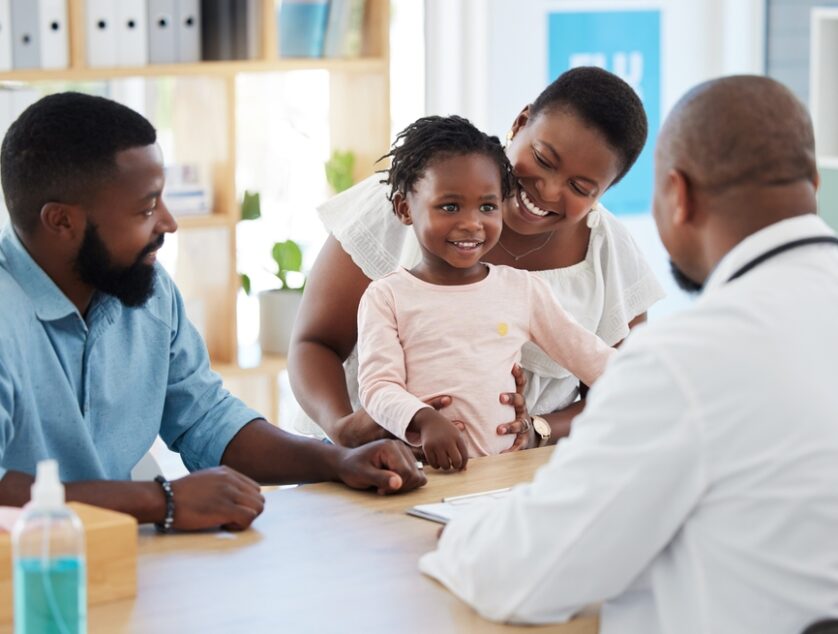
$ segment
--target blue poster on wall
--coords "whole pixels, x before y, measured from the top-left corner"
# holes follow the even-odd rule
[[[628,10],[624,11],[551,12],[548,17],[548,82],[570,68],[578,66],[598,66],[613,72],[629,83],[641,97],[648,116],[649,138],[637,162],[623,180],[607,192],[602,200],[603,204],[616,214],[644,213],[651,210],[653,179],[653,150],[660,120],[660,10]]]

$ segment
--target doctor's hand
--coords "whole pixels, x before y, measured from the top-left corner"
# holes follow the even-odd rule
[[[416,461],[409,448],[400,441],[382,440],[353,449],[338,448],[338,459],[335,470],[338,479],[351,488],[362,489],[375,488],[379,494],[386,494],[409,491],[422,486],[427,482],[425,475],[417,466]]]
[[[468,456],[463,435],[459,427],[433,409],[425,408],[417,412],[407,430],[409,436],[417,434],[427,463],[435,468],[443,470],[460,470],[465,469],[468,461]]]
[[[195,472],[171,483],[175,509],[173,527],[178,530],[190,531],[221,527],[227,530],[239,531],[247,529],[264,508],[264,498],[257,483],[243,474],[224,466],[220,466]]]
[[[515,418],[512,422],[499,425],[497,429],[497,435],[515,434],[516,437],[512,445],[501,453],[506,453],[528,448],[535,445],[535,435],[531,424],[531,420],[524,396],[526,381],[523,370],[520,365],[514,364],[512,372],[516,385],[516,391],[512,393],[501,393],[500,402],[504,404],[511,404],[515,411]]]

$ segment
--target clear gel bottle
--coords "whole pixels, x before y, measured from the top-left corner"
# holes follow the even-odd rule
[[[78,517],[65,503],[64,487],[59,478],[57,461],[52,460],[38,462],[36,478],[32,487],[31,500],[15,524],[12,535],[14,564],[14,634],[82,634],[87,631],[85,549],[83,527]]]

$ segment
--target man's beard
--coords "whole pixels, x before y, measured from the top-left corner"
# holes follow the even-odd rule
[[[700,293],[703,289],[703,284],[696,282],[690,278],[670,259],[670,265],[671,273],[678,287],[687,293],[694,294]]]
[[[120,267],[113,265],[106,246],[100,237],[95,225],[88,223],[83,240],[75,261],[75,268],[82,280],[97,290],[115,297],[127,307],[139,307],[146,303],[154,292],[155,272],[154,265],[142,261],[150,253],[159,249],[164,242],[164,234],[160,235],[155,241],[144,248],[133,264],[127,267]]]

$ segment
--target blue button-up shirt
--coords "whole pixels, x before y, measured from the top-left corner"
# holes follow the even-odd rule
[[[226,392],[218,375],[211,371],[204,342],[185,314],[182,298],[170,277],[158,264],[154,294],[143,307],[127,308],[112,296],[97,293],[84,317],[26,251],[9,224],[0,233],[0,476],[9,470],[34,474],[37,461],[54,457],[59,463],[62,480],[72,481],[96,479],[129,480],[131,470],[149,449],[158,433],[172,450],[179,452],[190,471],[218,465],[228,443],[245,424],[262,416]]]

